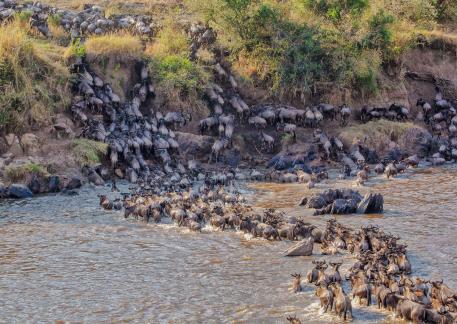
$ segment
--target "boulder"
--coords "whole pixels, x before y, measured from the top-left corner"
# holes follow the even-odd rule
[[[7,196],[10,198],[20,199],[33,197],[33,194],[31,190],[26,186],[22,184],[13,184],[8,188],[8,192]]]
[[[383,211],[383,202],[384,204],[383,196],[380,194],[372,194],[370,193],[366,195],[365,196],[362,201],[358,204],[357,209],[357,213],[359,214],[363,214],[382,213]]]
[[[8,145],[6,141],[3,137],[0,137],[0,154],[2,154],[6,152],[7,152],[8,148]]]
[[[300,206],[306,206],[308,202],[308,198],[307,197],[303,197],[300,202],[299,205]]]
[[[7,135],[6,134],[5,139],[8,145],[8,152],[17,157],[23,155],[23,151],[18,137],[14,134],[11,133]]]
[[[39,150],[39,140],[37,136],[31,133],[27,133],[21,136],[20,142],[22,149],[25,154],[36,154]]]
[[[314,238],[310,237],[309,237],[300,241],[289,248],[284,252],[285,257],[286,256],[311,256],[313,252],[314,242]]]
[[[0,183],[0,198],[5,198],[7,195],[8,189],[1,181]]]
[[[77,177],[73,177],[67,184],[65,187],[66,190],[73,190],[81,187],[82,185],[82,180]]]
[[[31,173],[27,178],[28,178],[26,182],[27,187],[35,194],[43,193],[47,192],[48,187],[47,182],[47,181],[44,177],[39,175],[35,173]]]
[[[58,176],[50,176],[48,180],[48,186],[47,191],[52,193],[60,191],[60,177]]]
[[[326,206],[327,204],[326,200],[320,195],[316,195],[318,196],[312,196],[312,197],[308,199],[307,207],[309,208],[320,209]]]
[[[105,184],[104,180],[101,177],[98,173],[93,170],[87,176],[89,182],[97,186],[100,186]]]
[[[330,211],[330,214],[343,215],[348,214],[355,213],[357,209],[357,203],[355,200],[351,199],[337,199],[332,203],[332,207]]]

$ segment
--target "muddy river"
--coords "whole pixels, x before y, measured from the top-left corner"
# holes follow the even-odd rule
[[[217,232],[206,229],[203,234],[196,234],[168,225],[147,225],[125,221],[120,212],[104,212],[99,208],[97,194],[105,190],[85,186],[75,198],[62,195],[40,197],[29,200],[0,203],[0,323],[52,323],[59,321],[94,323],[284,323],[286,315],[295,315],[307,323],[327,323],[335,321],[334,317],[320,313],[317,301],[310,287],[300,294],[293,294],[288,291],[292,272],[304,273],[311,267],[311,257],[285,258],[280,253],[292,243],[253,240],[233,232]],[[371,190],[385,194],[385,214],[367,217],[359,216],[340,216],[340,221],[357,227],[368,224],[379,224],[388,232],[399,235],[406,242],[415,275],[437,278],[443,277],[452,288],[457,288],[457,216],[455,200],[457,196],[457,167],[448,167],[440,169],[418,169],[407,173],[394,180],[373,179],[360,192]],[[330,217],[311,216],[311,211],[296,206],[301,197],[310,193],[303,184],[281,185],[257,184],[249,187],[256,192],[249,196],[255,206],[281,208],[288,214],[307,215],[310,221],[322,224]],[[357,306],[354,311],[355,323],[395,322],[391,315],[371,308]],[[333,187],[349,186],[347,182],[320,183],[315,190]],[[331,257],[344,260],[347,256]],[[346,259],[348,267],[353,261]]]

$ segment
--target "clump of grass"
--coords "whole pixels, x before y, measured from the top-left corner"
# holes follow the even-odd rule
[[[10,166],[6,167],[5,172],[5,176],[8,181],[13,182],[21,182],[25,181],[28,176],[33,174],[42,177],[48,177],[49,173],[43,165],[29,162],[25,164],[19,165]]]
[[[53,39],[55,39],[58,44],[64,46],[68,44],[70,40],[69,34],[67,33],[61,25],[61,20],[62,18],[60,14],[52,14],[54,15],[49,15],[47,20],[50,32],[51,32]]]
[[[87,55],[97,59],[113,59],[119,61],[123,61],[142,58],[143,54],[143,46],[140,39],[127,33],[113,33],[100,36],[93,36],[86,40],[85,46]]]
[[[189,48],[190,44],[189,40],[183,32],[182,28],[175,23],[172,19],[167,19],[164,23],[163,28],[158,32],[157,36],[152,43],[148,44],[145,51],[146,55],[151,56],[162,57],[170,55],[179,55],[183,56],[187,55]]]
[[[0,133],[10,131],[22,131],[32,126],[40,127],[49,123],[54,112],[66,107],[70,98],[68,85],[69,73],[62,60],[63,48],[56,45],[46,40],[38,40],[28,34],[28,29],[24,27],[20,19],[16,19],[11,22],[0,26]]]
[[[71,142],[71,149],[75,158],[75,160],[80,166],[89,165],[96,165],[101,163],[108,151],[108,144],[87,139],[76,139]]]
[[[75,58],[81,58],[85,56],[86,54],[86,50],[85,46],[81,42],[80,38],[76,38],[65,51],[63,57],[67,60],[69,60]]]
[[[391,141],[397,141],[408,131],[414,128],[419,128],[419,127],[410,122],[396,122],[383,119],[375,121],[371,121],[365,124],[360,124],[346,128],[341,132],[339,136],[343,143],[348,147],[360,141],[369,147],[374,149],[379,152],[385,151]]]

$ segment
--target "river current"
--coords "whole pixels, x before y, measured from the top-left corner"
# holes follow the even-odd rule
[[[222,232],[205,229],[201,235],[169,225],[142,224],[126,221],[121,212],[106,212],[99,207],[97,194],[107,192],[109,188],[97,188],[85,186],[76,197],[62,195],[44,196],[22,201],[0,202],[0,323],[52,323],[59,321],[95,323],[284,323],[287,315],[295,315],[306,323],[328,323],[336,321],[336,317],[321,313],[312,287],[307,287],[303,293],[294,294],[289,291],[292,273],[300,272],[304,275],[312,267],[311,260],[321,257],[317,248],[313,257],[285,258],[281,254],[292,242],[269,242],[250,238],[234,232]],[[388,181],[383,177],[370,180],[367,187],[355,188],[363,193],[371,190],[385,195],[385,213],[381,215],[362,216],[358,215],[340,216],[338,221],[358,228],[362,225],[378,224],[386,231],[399,236],[408,244],[408,254],[413,266],[413,275],[444,279],[450,287],[457,289],[457,216],[455,200],[457,196],[457,167],[411,169],[396,179]],[[312,211],[297,206],[298,200],[311,192],[302,184],[262,184],[249,184],[249,199],[255,207],[279,208],[289,215],[305,215],[310,222],[324,225],[329,216],[311,216]],[[354,304],[355,323],[397,322],[389,313],[376,310],[374,306],[367,308]],[[329,187],[347,187],[351,183],[331,180],[320,184],[313,190],[319,191]],[[344,270],[352,264],[349,256],[326,257],[326,260],[345,260]]]

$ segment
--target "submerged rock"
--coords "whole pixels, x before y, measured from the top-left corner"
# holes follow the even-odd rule
[[[50,176],[48,182],[48,192],[52,192],[52,193],[60,191],[60,177],[58,176]]]
[[[300,206],[306,205],[309,208],[316,209],[313,215],[335,214],[339,215],[357,213],[365,214],[370,213],[382,213],[383,209],[383,197],[379,194],[369,194],[364,197],[358,192],[351,189],[329,189],[309,198],[305,197],[301,199]]]
[[[314,238],[312,237],[308,237],[288,248],[284,253],[285,256],[311,256],[313,251],[314,243]]]
[[[81,187],[82,185],[82,183],[80,179],[76,177],[73,177],[67,184],[65,187],[66,190],[73,190]]]
[[[383,196],[380,194],[371,194],[371,193],[366,195],[362,201],[358,204],[357,209],[357,213],[361,214],[382,213],[383,211],[383,202],[384,204]]]
[[[20,199],[29,198],[33,197],[33,194],[31,190],[26,186],[22,184],[13,184],[9,187],[7,196],[10,198]]]

